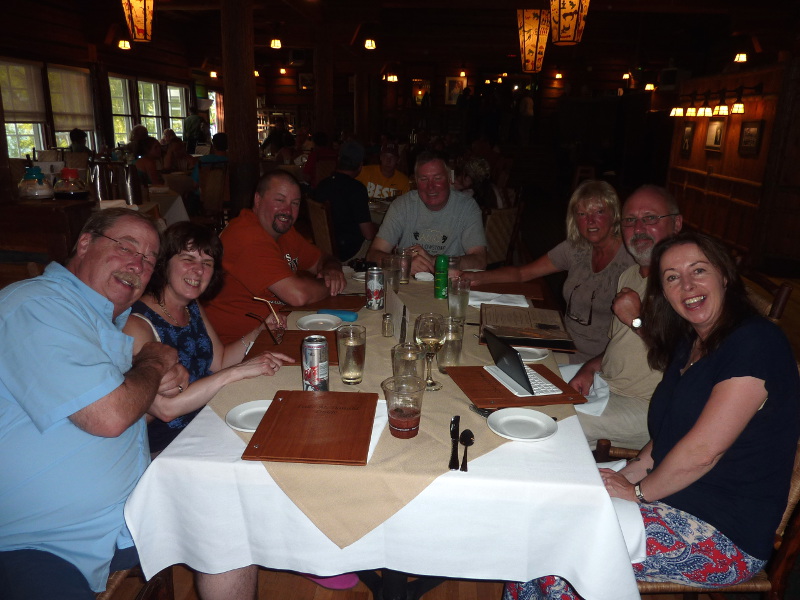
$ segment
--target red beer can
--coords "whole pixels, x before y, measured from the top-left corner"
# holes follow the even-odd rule
[[[304,338],[302,345],[302,369],[303,391],[329,391],[329,386],[328,373],[329,369],[328,358],[328,346],[326,338],[321,335],[314,335]]]
[[[382,310],[384,307],[384,275],[382,269],[378,267],[370,267],[367,271],[365,282],[366,294],[366,307],[371,310]]]

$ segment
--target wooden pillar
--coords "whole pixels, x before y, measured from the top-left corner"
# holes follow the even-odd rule
[[[95,100],[95,120],[96,136],[101,148],[106,145],[112,152],[115,148],[113,124],[113,116],[111,112],[111,96],[108,78],[108,70],[105,64],[98,61],[89,66],[92,95]]]
[[[369,83],[369,76],[367,71],[360,69],[355,73],[354,80],[354,134],[362,143],[369,144],[370,129],[369,128],[370,121],[369,100],[370,96]]]
[[[7,140],[5,135],[0,135],[0,205],[12,202],[17,196],[17,186],[18,182],[12,181],[8,152]],[[5,118],[2,97],[0,95],[0,122],[5,123]]]
[[[224,85],[224,99],[225,115],[224,128],[229,140],[229,168],[231,211],[234,216],[243,208],[252,206],[254,189],[259,177],[259,150],[257,141],[256,86],[254,74],[253,0],[221,0],[221,39]]]
[[[334,53],[326,40],[320,40],[316,46],[314,56],[315,91],[314,96],[314,123],[313,127],[314,131],[323,131],[334,137],[339,132],[335,132],[335,123],[332,98],[334,97],[334,74],[333,61]]]

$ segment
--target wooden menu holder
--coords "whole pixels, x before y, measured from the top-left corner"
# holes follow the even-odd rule
[[[510,391],[482,366],[462,366],[448,367],[447,373],[477,408],[494,409],[509,407],[542,406],[561,404],[579,404],[588,402],[585,398],[544,365],[534,364],[528,364],[527,366],[558,387],[563,393],[543,396],[517,396]]]
[[[254,356],[264,351],[277,352],[283,353],[295,360],[294,365],[301,365],[302,342],[304,338],[313,335],[323,335],[326,339],[328,343],[328,358],[329,366],[335,366],[339,364],[338,357],[338,351],[335,331],[291,330],[285,330],[283,340],[279,346],[275,344],[267,331],[262,331],[254,343],[248,354],[250,356]]]
[[[377,393],[339,392],[316,392],[293,390],[279,390],[241,457],[245,460],[353,465],[366,465],[378,397]]]

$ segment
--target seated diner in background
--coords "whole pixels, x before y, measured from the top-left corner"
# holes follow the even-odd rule
[[[418,156],[415,167],[416,189],[396,199],[391,203],[379,230],[367,253],[367,260],[377,262],[392,253],[394,248],[411,248],[413,256],[411,270],[412,275],[421,272],[433,273],[437,255],[461,256],[461,269],[485,269],[487,262],[487,244],[480,209],[473,198],[450,188],[448,167],[440,155],[425,151]]]
[[[454,183],[454,188],[473,197],[483,210],[506,207],[502,191],[493,184],[490,177],[491,173],[489,163],[484,158],[472,157],[466,161],[462,167],[457,170]]]
[[[643,313],[643,332],[652,369],[664,369],[664,377],[652,397],[648,418],[651,441],[622,470],[600,469],[610,496],[640,503],[647,539],[647,559],[633,566],[638,581],[671,582],[709,589],[748,581],[762,568],[773,552],[774,535],[786,507],[800,429],[800,379],[791,347],[780,328],[755,312],[726,248],[711,238],[690,231],[659,242],[653,253]],[[507,584],[503,599],[554,598],[571,600],[579,597],[567,582],[552,575],[523,584]]]
[[[132,306],[132,314],[122,331],[134,338],[134,356],[149,342],[160,342],[177,349],[181,364],[189,371],[189,385],[168,404],[152,406],[148,416],[148,436],[151,454],[160,452],[177,436],[215,394],[226,384],[261,375],[273,375],[284,362],[294,362],[284,354],[265,352],[245,360],[246,351],[267,325],[277,330],[285,327],[285,323],[277,323],[272,315],[239,339],[224,346],[205,315],[198,301],[211,299],[222,286],[222,245],[215,232],[205,227],[186,222],[172,224],[164,233],[159,258],[144,295]]]
[[[387,142],[380,148],[380,164],[364,166],[356,179],[365,185],[370,199],[394,198],[410,191],[410,181],[407,175],[397,169],[400,156],[399,148],[396,142]]]
[[[139,175],[142,185],[163,185],[164,181],[161,174],[160,165],[162,153],[162,149],[158,140],[153,137],[149,136],[142,142],[142,155],[136,161],[135,165]]]
[[[620,274],[636,263],[623,244],[620,229],[620,202],[613,187],[604,181],[585,181],[573,193],[568,203],[566,225],[567,239],[533,262],[520,266],[508,266],[484,272],[462,272],[461,276],[477,284],[526,281],[567,270],[567,277],[563,287],[563,295],[567,305],[565,327],[576,344],[577,352],[569,356],[571,363],[582,363],[603,352],[609,341],[608,333],[612,318],[611,304],[617,292],[617,285]]]
[[[270,311],[264,302],[253,298],[259,298],[272,302],[300,306],[319,301],[342,291],[346,284],[341,263],[304,239],[293,227],[297,218],[302,198],[299,181],[291,174],[282,170],[274,170],[261,177],[256,189],[253,209],[243,209],[238,216],[229,223],[220,236],[225,250],[223,265],[226,276],[221,292],[205,306],[210,321],[224,343],[235,341],[252,329],[252,320],[246,313],[269,315]]]

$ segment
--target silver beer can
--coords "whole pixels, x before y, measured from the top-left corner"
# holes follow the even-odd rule
[[[384,275],[381,267],[370,267],[367,271],[365,280],[366,294],[366,307],[371,310],[382,310],[384,307]]]
[[[325,336],[319,335],[314,335],[304,338],[302,345],[302,369],[303,391],[329,391],[329,380],[328,345]]]

